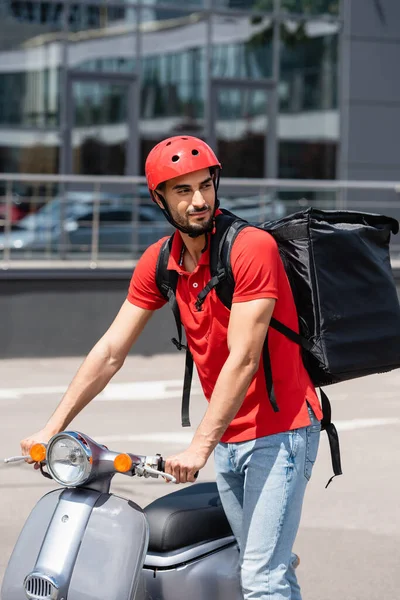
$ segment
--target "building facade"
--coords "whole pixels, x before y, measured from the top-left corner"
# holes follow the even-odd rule
[[[142,175],[146,154],[155,143],[166,136],[184,133],[203,137],[216,149],[224,165],[224,175],[234,177],[270,177],[332,179],[338,175],[340,140],[340,52],[343,29],[343,11],[338,0],[189,0],[183,4],[168,0],[144,0],[140,3],[125,2],[2,0],[0,4],[0,172],[14,173],[108,175]]]

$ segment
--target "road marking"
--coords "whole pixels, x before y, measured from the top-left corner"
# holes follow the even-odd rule
[[[93,439],[101,443],[136,442],[153,442],[177,444],[187,444],[191,442],[194,434],[192,429],[187,431],[165,432],[154,432],[150,433],[101,435],[93,436]],[[336,421],[335,425],[340,432],[364,429],[383,426],[400,424],[400,419],[394,418],[382,418],[380,419],[356,419],[352,420]]]
[[[93,439],[100,443],[107,444],[122,442],[157,442],[161,444],[180,444],[185,445],[191,442],[194,434],[194,430],[190,431],[166,432],[139,434],[102,435],[93,436]]]
[[[112,401],[116,400],[125,401],[156,400],[160,400],[172,398],[179,398],[182,393],[183,384],[182,380],[166,380],[162,381],[149,381],[109,384],[103,392],[97,396],[96,401]],[[195,396],[202,393],[199,385],[194,382],[192,391]]]
[[[183,382],[181,378],[176,380],[142,381],[115,383],[110,383],[94,400],[106,402],[115,401],[132,401],[159,400],[173,398],[179,398],[182,393]],[[57,386],[13,387],[0,389],[0,400],[22,400],[25,396],[40,395],[53,395],[62,396],[67,389],[67,385]],[[331,394],[332,403],[358,397],[367,398],[375,397],[381,399],[390,399],[398,397],[398,390],[388,390],[377,393],[373,391],[360,394],[356,393],[352,394],[347,392],[337,392]],[[192,394],[197,395],[202,395],[202,391],[197,381],[193,381],[192,388]]]
[[[47,386],[45,387],[19,388],[4,388],[0,389],[0,399],[7,399],[5,400],[15,399],[19,400],[20,399],[27,395],[46,394],[62,394],[66,391],[66,386]]]
[[[349,431],[370,428],[391,425],[396,425],[400,424],[400,418],[377,418],[375,419],[356,419],[340,421],[333,421],[338,431]]]
[[[120,383],[110,383],[95,399],[95,401],[133,401],[160,400],[172,398],[179,398],[182,393],[183,381],[181,379],[177,380],[144,381]],[[67,386],[43,386],[41,387],[9,388],[0,389],[0,399],[7,400],[13,399],[18,400],[22,399],[26,396],[56,394],[61,396],[65,393]],[[202,392],[197,382],[193,382],[192,393],[199,396]]]
[[[351,400],[356,402],[367,399],[377,399],[382,400],[387,399],[398,398],[398,392],[397,388],[392,390],[378,392],[373,390],[367,391],[356,390],[353,392],[345,392],[337,393],[328,391],[328,395],[330,399],[333,404],[337,401]]]

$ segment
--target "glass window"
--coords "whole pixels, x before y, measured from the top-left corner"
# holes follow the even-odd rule
[[[128,209],[103,209],[101,208],[99,212],[99,222],[109,224],[107,223],[112,223],[131,222],[133,218],[133,211]],[[92,226],[94,218],[93,212],[90,212],[85,215],[76,219],[77,223],[88,226]]]
[[[207,36],[207,24],[203,14],[152,8],[143,10],[142,37],[141,118],[139,123],[141,142],[141,172],[143,172],[145,159],[149,151],[157,142],[166,137],[182,133],[202,137],[204,130],[204,109],[206,89],[206,79],[205,48]]]
[[[154,7],[158,4],[167,5],[171,4],[172,5],[179,6],[181,3],[177,0],[142,0],[142,6],[149,6]],[[186,6],[191,8],[194,7],[205,7],[205,0],[186,0],[185,3]]]
[[[59,139],[56,130],[59,124],[60,77],[61,59],[60,43],[64,9],[62,3],[14,1],[3,3],[0,26],[0,171],[51,173],[58,171]]]
[[[21,22],[28,23],[33,23],[39,25],[52,25],[61,28],[63,23],[64,6],[64,2],[39,2],[24,0],[7,0],[3,2],[7,20],[8,15]]]
[[[59,78],[60,58],[56,46],[60,40],[63,10],[63,6],[48,6],[49,3],[13,2],[8,4],[5,14],[0,21],[0,125],[21,125],[35,127],[57,127],[59,116]]]
[[[217,8],[228,8],[241,10],[245,9],[261,11],[272,11],[274,4],[274,0],[214,0],[213,5]]]
[[[125,175],[127,167],[127,147],[129,132],[129,107],[130,87],[128,83],[103,80],[97,81],[76,80],[72,82],[72,92],[71,97],[73,118],[71,136],[72,140],[72,168],[74,174],[95,175]]]
[[[320,21],[309,21],[304,24],[287,21],[282,25],[281,65],[281,75],[279,83],[280,112],[278,124],[279,142],[279,176],[286,178],[309,178],[334,179],[336,175],[336,159],[339,134],[339,120],[337,90],[337,65],[338,43],[337,24]]]
[[[331,24],[320,21],[310,21],[306,23],[298,23],[287,21],[282,25],[281,34],[280,78],[279,87],[281,111],[292,113],[304,111],[336,109],[338,100],[337,89],[338,85],[337,80],[338,44],[337,24]]]
[[[265,153],[266,137],[268,129],[268,91],[262,88],[256,89],[229,87],[225,85],[214,90],[215,127],[216,149],[223,166],[223,174],[227,177],[262,177],[266,176],[265,167]]]
[[[281,0],[281,7],[289,12],[301,14],[303,13],[317,15],[319,14],[338,15],[340,10],[340,0]]]
[[[271,19],[255,16],[247,16],[213,15],[212,20],[212,42],[213,46],[212,57],[212,77],[217,78],[247,78],[251,79],[270,78],[272,74],[272,52],[273,24]]]
[[[336,179],[336,160],[337,144],[336,140],[294,140],[292,141],[280,140],[280,147],[279,177],[287,179]]]
[[[131,72],[136,70],[137,34],[138,21],[136,8],[127,6],[113,6],[101,4],[71,4],[69,9],[68,26],[68,66],[76,70],[104,72]]]

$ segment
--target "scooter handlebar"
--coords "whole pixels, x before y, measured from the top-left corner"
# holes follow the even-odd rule
[[[26,456],[15,456],[7,458],[4,458],[3,461],[5,463],[10,463],[21,462],[25,461],[30,457],[25,455]]]

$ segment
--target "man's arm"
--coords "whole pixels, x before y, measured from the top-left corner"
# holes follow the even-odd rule
[[[90,401],[102,391],[111,379],[123,365],[130,349],[137,339],[154,311],[139,308],[126,300],[123,304],[118,314],[108,330],[92,349],[81,366],[68,388],[58,407],[43,429],[39,432],[21,442],[21,448],[24,455],[29,454],[29,450],[34,443],[41,442],[47,442],[52,436],[66,428],[69,424]]]
[[[195,434],[191,444],[187,451],[167,460],[166,470],[177,478],[178,482],[194,481],[194,473],[205,465],[211,453],[221,438],[226,429],[241,407],[249,386],[259,366],[261,353],[276,300],[272,298],[267,298],[243,302],[233,303],[231,311],[228,332],[228,340],[229,355],[220,373],[205,415]]]

